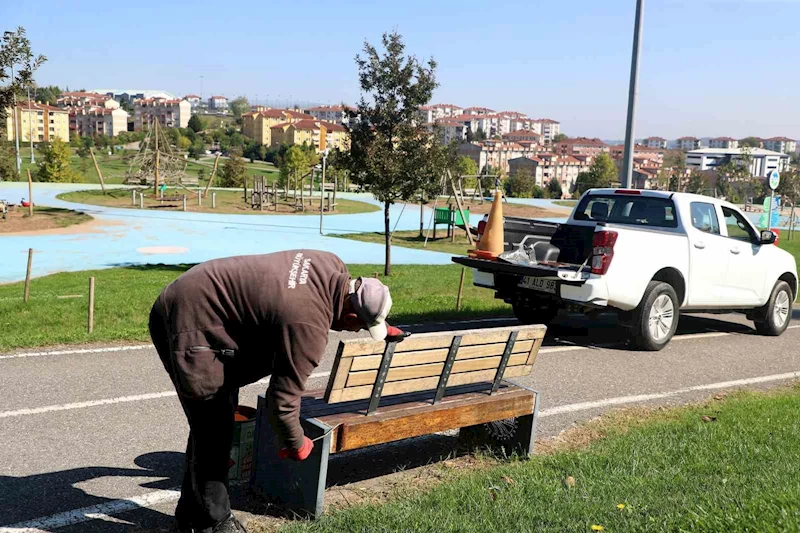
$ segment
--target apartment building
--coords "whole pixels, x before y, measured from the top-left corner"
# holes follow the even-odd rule
[[[655,137],[649,137],[644,140],[644,145],[649,148],[660,149],[666,149],[668,145],[668,140],[664,138],[653,136]]]
[[[532,142],[540,145],[544,144],[544,136],[539,132],[523,129],[518,129],[502,135],[502,139],[515,142],[524,141]]]
[[[69,112],[63,109],[36,102],[26,103],[18,103],[14,109],[8,108],[6,112],[6,118],[3,138],[9,141],[14,141],[18,134],[20,142],[30,142],[31,138],[36,142],[48,142],[57,138],[69,142]]]
[[[183,128],[187,127],[191,114],[191,105],[189,101],[177,99],[151,98],[149,99],[140,99],[134,101],[134,130],[139,131],[143,129],[144,125],[148,123],[152,120],[158,120],[161,125],[165,127],[179,127]]]
[[[552,142],[556,136],[560,134],[560,122],[547,118],[541,118],[531,120],[531,129],[539,132],[543,134],[546,141],[548,142]]]
[[[189,102],[192,110],[194,110],[201,107],[202,101],[201,96],[192,94],[188,94],[183,97],[183,99]]]
[[[113,137],[127,130],[128,118],[129,114],[124,110],[119,108],[111,109],[99,107],[84,107],[71,109],[69,113],[69,123],[70,131],[74,131],[80,136],[85,136],[104,135]]]
[[[470,143],[464,143],[458,146],[458,154],[469,157],[475,161],[480,172],[484,172],[488,166],[495,168],[501,168],[508,173],[509,167],[508,162],[513,159],[530,155],[536,155],[538,146],[527,143],[520,143],[504,140],[487,139],[483,141]]]
[[[468,115],[483,115],[492,114],[496,112],[491,109],[484,107],[469,107],[463,110],[463,114]]]
[[[739,141],[730,137],[717,137],[711,139],[709,143],[709,148],[731,149],[739,148]]]
[[[741,160],[745,149],[739,148],[724,149],[716,148],[705,148],[689,151],[686,155],[686,167],[700,171],[713,170],[731,161],[736,162]],[[747,150],[751,159],[750,172],[752,176],[766,178],[772,170],[783,171],[790,161],[787,154],[760,148],[751,148]]]
[[[294,110],[290,110],[267,108],[257,111],[253,111],[243,114],[242,133],[246,136],[266,146],[272,146],[272,127],[279,124],[295,122],[302,120],[318,120],[313,115]]]
[[[636,161],[648,161],[652,163],[647,166],[657,166],[659,169],[663,163],[664,155],[663,149],[655,148],[651,148],[645,145],[639,144],[635,144],[633,150],[634,165],[636,165]],[[609,149],[608,153],[615,161],[621,161],[624,157],[625,145],[613,145],[608,147]]]
[[[701,140],[695,137],[687,136],[685,137],[681,137],[676,140],[677,148],[684,151],[689,151],[699,149],[703,146],[702,145]]]
[[[334,149],[338,148],[345,149],[349,148],[349,138],[344,127],[338,124],[328,123],[311,119],[303,119],[295,121],[277,124],[271,127],[271,146],[278,147],[283,144],[290,145],[296,144],[300,145],[305,144],[314,146],[317,152],[321,152],[327,149]]]
[[[589,169],[585,159],[581,159],[571,156],[564,156],[548,152],[516,158],[509,161],[510,174],[514,175],[523,168],[528,170],[538,186],[545,187],[555,178],[561,186],[565,197],[569,196],[570,192],[574,189],[578,174]]]
[[[340,105],[324,105],[309,108],[305,110],[306,114],[311,116],[316,120],[336,124],[343,124],[347,122],[347,118],[344,106]]]
[[[64,92],[57,98],[57,106],[62,108],[89,107],[100,107],[110,109],[120,108],[120,104],[109,95],[89,92]]]
[[[784,137],[775,137],[764,140],[763,144],[765,149],[786,154],[797,153],[797,143],[795,140]]]
[[[228,99],[224,96],[215,95],[217,96],[211,96],[208,101],[208,108],[218,111],[224,111],[228,109]]]
[[[604,152],[608,153],[610,149],[608,145],[599,139],[595,138],[590,138],[580,137],[565,140],[556,144],[556,148],[555,152],[559,155],[584,155],[594,157]]]

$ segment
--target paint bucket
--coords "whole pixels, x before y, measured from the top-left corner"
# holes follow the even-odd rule
[[[252,469],[253,461],[253,455],[254,439],[256,420],[256,409],[251,407],[239,405],[235,410],[234,421],[234,432],[230,456],[228,477],[230,482],[245,482],[249,481]]]

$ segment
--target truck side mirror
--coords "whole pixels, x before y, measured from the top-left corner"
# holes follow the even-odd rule
[[[760,234],[760,244],[767,245],[775,243],[777,239],[777,235],[773,231],[769,230],[763,230]]]

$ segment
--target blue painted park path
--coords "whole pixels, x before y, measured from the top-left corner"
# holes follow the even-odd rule
[[[150,210],[120,209],[71,203],[57,199],[56,195],[69,191],[95,189],[100,186],[83,184],[49,184],[35,183],[33,196],[37,205],[67,208],[87,213],[96,219],[93,223],[42,234],[0,235],[0,284],[24,279],[29,247],[35,250],[32,272],[34,277],[57,272],[107,268],[130,265],[194,263],[226,256],[268,253],[288,249],[305,248],[332,251],[349,264],[383,264],[385,248],[381,245],[323,236],[319,234],[319,217],[311,215],[254,215],[212,214],[185,212],[154,212]],[[383,212],[378,211],[364,214],[324,216],[324,230],[326,234],[383,230]],[[394,264],[449,264],[451,256],[443,253],[392,247],[392,259]],[[399,230],[411,230],[419,227],[420,213],[417,205],[394,205],[391,210],[391,225]],[[15,203],[28,196],[27,183],[0,182],[0,198]],[[378,204],[370,194],[342,194],[342,197]],[[426,225],[431,211],[425,208],[424,216]]]

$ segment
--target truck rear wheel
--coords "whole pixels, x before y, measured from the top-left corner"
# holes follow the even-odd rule
[[[515,316],[521,323],[526,325],[533,324],[540,324],[549,325],[555,318],[558,312],[559,307],[552,302],[546,300],[542,301],[523,299],[517,299],[512,304],[512,308]]]
[[[640,304],[633,312],[632,340],[634,345],[642,350],[651,351],[658,351],[664,348],[674,335],[677,328],[679,317],[679,307],[677,294],[670,284],[659,281],[651,281],[648,285]]]
[[[757,318],[754,322],[756,330],[761,334],[767,336],[780,336],[786,329],[790,321],[792,313],[793,293],[789,285],[784,281],[778,281],[775,286],[767,303],[758,313]]]

